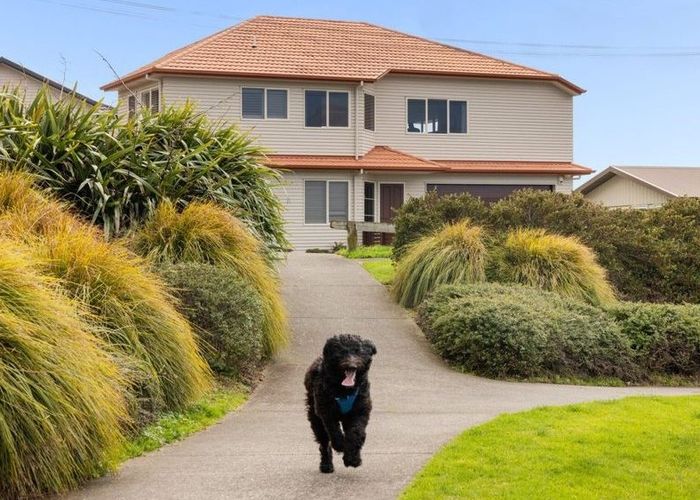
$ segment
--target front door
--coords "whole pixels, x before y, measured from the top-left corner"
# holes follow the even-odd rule
[[[393,222],[395,211],[402,206],[404,198],[404,184],[382,183],[380,185],[380,222],[387,223]]]

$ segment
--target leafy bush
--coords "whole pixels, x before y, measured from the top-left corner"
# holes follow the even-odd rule
[[[542,229],[522,229],[510,232],[501,248],[497,276],[502,281],[518,283],[555,292],[572,299],[579,299],[594,305],[603,305],[615,302],[615,294],[607,280],[605,270],[598,265],[595,254],[575,238],[549,234]]]
[[[174,300],[161,280],[149,271],[143,261],[120,244],[106,241],[98,229],[81,222],[65,211],[61,205],[33,190],[28,176],[15,173],[1,173],[0,178],[0,195],[5,192],[5,198],[0,200],[0,226],[5,234],[26,243],[36,258],[43,262],[42,271],[61,280],[61,285],[69,295],[85,304],[91,313],[89,319],[105,339],[122,354],[140,410],[147,412],[181,408],[200,396],[210,385],[209,371],[197,348],[192,330],[186,320],[173,306]]]
[[[626,380],[637,380],[639,374],[629,342],[614,322],[600,309],[567,299],[553,293],[519,285],[474,284],[441,286],[418,308],[418,322],[437,351],[448,360],[471,372],[492,377],[527,377],[542,376],[593,377],[616,377]]]
[[[437,231],[445,224],[452,224],[467,218],[477,224],[483,223],[487,217],[487,207],[480,199],[468,194],[440,196],[433,191],[420,198],[409,198],[398,211],[394,220],[395,228],[395,234],[393,256],[397,261],[405,254],[409,246],[421,238]]]
[[[50,92],[44,89],[26,107],[17,95],[0,92],[0,159],[5,159],[12,167],[36,174],[42,185],[73,205],[78,212],[101,226],[108,237],[119,234],[146,218],[160,201],[167,198],[181,207],[194,200],[213,200],[235,213],[272,249],[288,247],[284,234],[280,203],[270,187],[279,180],[279,174],[262,164],[264,151],[233,126],[215,126],[189,104],[176,108],[166,108],[155,114],[144,112],[127,121],[120,120],[115,111],[103,111],[100,104],[90,107],[77,99],[52,100]]]
[[[262,360],[264,349],[264,333],[260,320],[263,316],[262,300],[250,284],[231,268],[213,266],[209,264],[190,263],[163,266],[161,273],[165,280],[172,286],[180,300],[182,312],[197,329],[200,333],[200,337],[209,345],[204,348],[205,357],[213,369],[230,375],[247,377],[253,375]]]
[[[686,305],[626,303],[610,308],[610,313],[619,324],[624,334],[630,339],[633,348],[637,353],[639,363],[647,373],[672,374],[695,376],[700,375],[700,305]]]
[[[393,295],[397,302],[405,307],[413,307],[419,304],[433,289],[442,284],[469,283],[483,281],[485,276],[486,247],[483,240],[483,233],[480,227],[471,225],[468,221],[462,221],[446,226],[436,234],[425,237],[410,247],[403,258],[397,265],[392,291]]]
[[[250,283],[261,298],[264,313],[260,321],[265,335],[266,354],[274,353],[287,343],[288,337],[285,312],[280,293],[278,278],[275,271],[265,259],[260,243],[241,222],[225,210],[212,203],[192,203],[180,212],[169,202],[164,202],[155,211],[153,215],[134,236],[133,245],[138,253],[157,263],[170,264],[189,262],[205,263],[231,268]]]
[[[123,440],[122,431],[127,422],[127,413],[122,388],[125,383],[120,372],[103,344],[84,320],[77,304],[56,291],[55,281],[37,273],[37,263],[27,254],[19,251],[16,241],[0,240],[0,498],[16,498],[63,491],[94,475],[110,464]]]

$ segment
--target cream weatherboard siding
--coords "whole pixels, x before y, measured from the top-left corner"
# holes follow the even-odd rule
[[[615,175],[588,193],[584,195],[588,200],[599,203],[609,207],[640,208],[650,208],[657,207],[661,205],[671,198],[671,196],[649,187],[634,179],[619,175]]]
[[[413,173],[409,172],[395,173],[325,170],[298,170],[284,172],[282,185],[274,188],[284,207],[284,214],[289,240],[295,250],[305,250],[311,248],[330,248],[336,243],[346,243],[347,231],[333,229],[327,224],[304,224],[304,180],[349,181],[349,215],[351,220],[364,221],[364,182],[375,182],[375,214],[379,215],[380,197],[379,183],[404,183],[404,199],[423,196],[429,183],[452,184],[492,184],[545,185],[554,186],[555,192],[572,193],[572,178],[553,175],[474,174]]]
[[[221,78],[163,77],[163,93],[166,104],[178,104],[190,99],[196,103],[199,109],[205,111],[213,120],[239,124],[242,130],[248,131],[273,153],[351,155],[355,155],[355,85],[307,81],[267,80],[249,80]],[[347,91],[349,95],[349,127],[305,127],[304,104],[304,97],[306,89],[314,90]],[[288,119],[277,119],[243,120],[241,116],[241,90],[244,87],[288,89]]]
[[[13,91],[18,86],[24,93],[24,100],[27,104],[34,100],[38,91],[43,87],[44,83],[31,76],[21,72],[4,64],[0,63],[0,89],[5,87]],[[60,99],[63,94],[58,89],[48,86],[53,99]]]
[[[430,159],[565,161],[572,162],[573,144],[572,96],[551,83],[508,80],[452,78],[388,75],[374,85],[376,100],[376,144],[388,145],[402,151]],[[468,134],[423,134],[406,132],[406,98],[444,98],[468,101]]]

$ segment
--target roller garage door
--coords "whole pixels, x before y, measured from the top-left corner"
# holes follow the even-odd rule
[[[529,189],[547,191],[553,191],[553,185],[498,185],[490,184],[486,185],[482,184],[427,184],[427,191],[435,191],[441,196],[453,194],[457,194],[468,193],[480,198],[486,202],[494,202],[506,197],[516,191],[524,189]]]

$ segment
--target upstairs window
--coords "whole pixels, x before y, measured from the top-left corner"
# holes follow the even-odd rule
[[[305,92],[305,127],[349,127],[349,92],[344,92],[309,90]]]
[[[366,130],[375,131],[375,99],[374,95],[365,93],[364,96],[364,127]]]
[[[447,99],[407,99],[407,132],[414,133],[447,134],[467,133],[467,102]]]
[[[287,119],[287,90],[283,89],[242,88],[242,119]]]
[[[149,109],[153,113],[159,112],[160,108],[160,103],[159,88],[153,88],[140,92],[140,103],[142,108]]]

